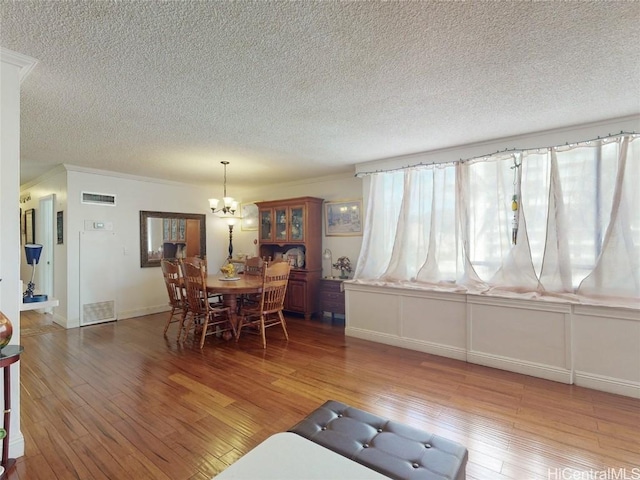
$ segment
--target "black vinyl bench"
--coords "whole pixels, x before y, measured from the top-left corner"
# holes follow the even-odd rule
[[[465,480],[468,451],[464,446],[457,443],[398,422],[392,421],[355,408],[339,402],[330,400],[310,414],[289,430],[303,437],[395,480]]]

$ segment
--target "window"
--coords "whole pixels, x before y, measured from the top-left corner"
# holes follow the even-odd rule
[[[622,135],[617,137],[577,145],[501,154],[454,164],[410,167],[399,171],[372,174],[363,246],[355,278],[364,280],[437,285],[483,292],[501,290],[524,293],[640,297],[640,188],[640,139]],[[511,208],[514,195],[518,203],[516,212]]]

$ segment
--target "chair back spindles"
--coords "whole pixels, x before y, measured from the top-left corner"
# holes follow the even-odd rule
[[[263,259],[259,257],[253,257],[245,260],[244,271],[245,275],[262,276],[263,272],[263,268],[265,263]]]
[[[261,295],[258,305],[252,307],[248,307],[240,312],[239,323],[237,329],[236,340],[238,340],[244,326],[249,325],[257,326],[262,337],[263,348],[266,348],[266,337],[265,332],[266,328],[277,325],[281,325],[286,339],[288,340],[288,333],[286,327],[286,322],[283,314],[284,304],[291,266],[286,262],[276,262],[272,264],[266,264],[263,270],[263,278]]]
[[[283,309],[290,270],[290,265],[286,262],[274,262],[266,267],[264,273],[264,277],[262,292],[262,304],[261,308],[263,312],[269,313],[276,312]]]
[[[186,339],[190,330],[194,327],[195,332],[200,332],[200,349],[204,346],[205,337],[212,334],[219,335],[229,330],[235,336],[235,327],[232,322],[229,307],[221,306],[212,306],[208,299],[206,267],[201,263],[197,265],[187,262],[181,262],[182,274],[186,292],[187,314],[184,324],[182,338]]]

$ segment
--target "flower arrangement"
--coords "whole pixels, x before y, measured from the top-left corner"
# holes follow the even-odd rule
[[[348,273],[352,272],[351,262],[349,258],[345,256],[341,256],[337,260],[332,266],[336,269],[340,270],[340,278],[347,278]]]

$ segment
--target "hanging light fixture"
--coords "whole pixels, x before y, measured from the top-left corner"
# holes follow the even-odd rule
[[[228,161],[221,161],[220,163],[224,165],[224,188],[223,205],[221,208],[217,208],[220,202],[219,199],[211,198],[209,202],[212,213],[227,215],[227,214],[234,215],[238,207],[238,202],[234,201],[233,197],[227,197],[226,186],[226,168],[229,163]]]

